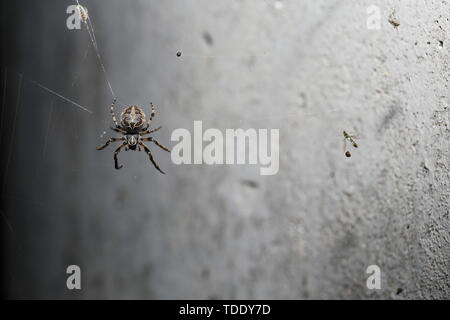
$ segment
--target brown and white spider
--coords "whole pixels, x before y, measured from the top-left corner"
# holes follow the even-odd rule
[[[144,144],[144,141],[148,141],[152,142],[165,151],[170,152],[170,150],[162,145],[152,137],[144,137],[144,136],[155,132],[162,128],[161,126],[153,130],[149,130],[151,122],[155,114],[155,109],[152,103],[150,103],[151,107],[151,115],[147,122],[145,114],[142,109],[136,106],[129,106],[124,109],[120,117],[120,124],[117,123],[114,111],[114,106],[117,99],[114,99],[110,110],[114,126],[110,126],[112,130],[123,134],[123,137],[119,138],[110,138],[104,145],[97,148],[97,150],[101,150],[107,147],[112,142],[122,142],[122,144],[115,150],[114,155],[115,168],[118,169],[122,168],[122,165],[119,166],[117,156],[119,152],[123,149],[126,151],[131,150],[136,150],[140,151],[143,149],[148,155],[150,160],[157,170],[164,174],[164,173],[155,162],[149,147]]]

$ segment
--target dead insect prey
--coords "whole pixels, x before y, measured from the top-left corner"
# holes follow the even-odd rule
[[[395,27],[393,28],[397,28],[400,24],[400,23],[396,17],[395,16],[395,11],[393,12],[389,15],[388,22],[393,26]]]
[[[77,6],[78,12],[79,10],[79,15],[82,22],[87,23],[89,16],[88,17],[88,12],[86,8],[78,4]]]
[[[353,135],[348,134],[344,129],[343,133],[344,139],[344,151],[346,148],[346,144],[348,140],[352,145],[354,148],[358,148],[358,146],[356,142],[355,141],[356,137]],[[351,155],[350,151],[347,150],[345,153],[346,157],[351,157]]]

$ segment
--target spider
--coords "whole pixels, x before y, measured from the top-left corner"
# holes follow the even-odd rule
[[[117,99],[114,99],[110,110],[112,119],[114,124],[111,128],[114,132],[122,133],[124,137],[118,138],[111,138],[103,145],[97,148],[97,150],[102,150],[108,146],[112,142],[117,142],[122,141],[122,144],[115,150],[114,155],[115,169],[121,169],[122,165],[118,166],[118,160],[117,155],[123,148],[125,151],[132,150],[142,151],[142,148],[148,155],[150,160],[157,170],[164,174],[164,173],[156,163],[148,146],[144,145],[144,141],[148,141],[152,142],[165,151],[170,152],[170,150],[162,145],[151,136],[145,137],[144,136],[155,132],[162,128],[161,126],[153,130],[149,130],[150,125],[152,120],[155,115],[155,109],[152,103],[150,103],[151,109],[151,115],[147,122],[145,114],[141,108],[137,106],[127,106],[122,112],[120,118],[120,125],[116,120],[114,108]]]

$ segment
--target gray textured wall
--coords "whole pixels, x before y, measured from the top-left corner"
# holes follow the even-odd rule
[[[450,298],[449,142],[450,6],[447,1],[327,1],[230,1],[193,0],[185,1],[115,1],[82,1],[89,9],[109,79],[121,103],[148,106],[149,100],[159,107],[155,123],[164,127],[157,136],[162,143],[173,146],[169,136],[175,128],[192,128],[194,120],[203,120],[204,128],[280,128],[280,172],[274,176],[260,176],[256,166],[173,165],[169,154],[155,149],[154,156],[167,173],[164,177],[151,166],[145,154],[129,152],[119,155],[124,168],[117,172],[113,167],[113,147],[100,152],[94,150],[112,132],[108,131],[111,96],[92,47],[83,60],[89,41],[86,31],[68,31],[65,26],[67,1],[43,1],[38,5],[29,2],[15,11],[18,18],[12,39],[16,46],[17,68],[29,77],[93,110],[91,115],[23,80],[15,137],[7,124],[2,135],[2,150],[12,150],[4,191],[4,223],[6,293],[11,297],[44,298],[381,298]],[[82,290],[74,293],[65,289],[65,268],[71,263],[82,266]],[[382,290],[372,292],[366,288],[366,267],[377,263],[382,271]],[[343,129],[360,134],[359,149],[352,149],[352,158],[345,158],[341,133]],[[7,114],[13,118],[17,92],[18,75],[9,72]],[[366,8],[373,4],[381,8],[382,30],[368,30]],[[387,20],[393,10],[401,25],[395,29]]]

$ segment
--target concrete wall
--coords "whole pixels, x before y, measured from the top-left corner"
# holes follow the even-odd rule
[[[11,120],[2,132],[2,149],[12,151],[4,189],[4,218],[6,294],[11,297],[42,298],[258,298],[275,299],[372,298],[450,298],[450,251],[449,188],[450,148],[449,83],[450,41],[449,2],[435,1],[328,1],[242,1],[180,0],[160,1],[82,1],[89,10],[99,47],[111,84],[121,104],[147,106],[151,100],[159,108],[154,123],[164,128],[156,135],[161,143],[171,146],[170,137],[175,128],[193,129],[193,120],[202,120],[204,128],[280,128],[280,171],[275,176],[260,176],[258,166],[173,165],[169,154],[154,148],[154,156],[167,175],[158,174],[143,153],[123,153],[118,157],[125,168],[117,172],[113,166],[113,147],[100,152],[94,149],[110,135],[108,109],[112,99],[85,30],[69,31],[65,26],[67,1],[29,2],[14,11],[18,18],[11,41],[16,47],[16,68],[25,75],[94,111],[90,115],[24,79],[14,137]],[[67,291],[65,268],[72,263],[82,268],[82,291]],[[12,120],[15,113],[18,75],[11,72],[8,78],[7,115]],[[366,289],[366,267],[376,263],[382,271],[382,290]],[[359,146],[348,159],[344,156],[342,130],[357,133]],[[366,25],[370,4],[380,8],[381,30],[369,30]],[[396,28],[387,22],[392,12],[401,24]]]

